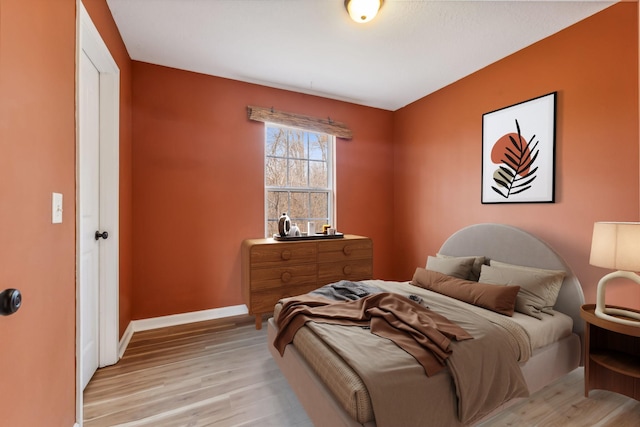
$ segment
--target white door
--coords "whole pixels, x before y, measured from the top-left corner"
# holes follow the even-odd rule
[[[100,223],[100,73],[83,50],[80,54],[79,99],[79,131],[79,175],[78,179],[79,209],[79,236],[79,305],[80,316],[79,329],[81,345],[80,370],[82,390],[86,386],[98,367],[99,361],[99,286],[100,272],[99,267],[101,239],[96,239],[95,234],[99,229]]]
[[[82,425],[83,391],[97,367],[115,364],[119,359],[119,312],[118,308],[119,284],[119,137],[120,73],[117,65],[82,3],[78,2],[78,30],[79,45],[77,65],[77,152],[76,235],[77,253],[76,370],[76,422]],[[95,239],[95,231],[108,232],[108,239]]]

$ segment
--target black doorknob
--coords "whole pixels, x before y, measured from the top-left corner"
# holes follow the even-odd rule
[[[107,239],[108,237],[108,233],[109,232],[105,231],[101,233],[98,231],[96,231],[95,234],[95,240],[99,240],[99,238]]]
[[[22,300],[22,296],[19,290],[15,289],[6,289],[0,293],[0,315],[10,315],[16,312],[20,308]]]

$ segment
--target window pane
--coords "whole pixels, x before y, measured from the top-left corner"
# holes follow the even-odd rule
[[[328,218],[328,193],[311,193],[310,196],[311,203],[310,204],[311,211],[310,212],[310,218]]]
[[[333,147],[335,140],[333,136],[277,125],[268,125],[265,132],[265,186],[266,206],[265,223],[266,233],[269,238],[277,231],[278,220],[285,211],[303,232],[307,229],[307,222],[312,221],[320,231],[323,225],[335,220],[332,218],[333,202],[333,188],[328,187],[333,184]],[[321,190],[318,194],[315,190]]]
[[[268,219],[277,221],[283,212],[288,212],[288,192],[283,192],[267,191],[268,203]]]
[[[265,180],[267,186],[277,186],[282,187],[286,186],[286,172],[287,159],[282,159],[270,157],[266,159],[265,172]]]
[[[289,186],[294,187],[308,187],[308,171],[307,173],[308,162],[304,160],[289,160]]]
[[[327,163],[318,161],[309,161],[309,183],[310,187],[315,188],[327,188],[328,184]]]
[[[273,221],[269,220],[268,222],[267,237],[272,237],[273,235],[278,233],[278,221]]]
[[[285,129],[274,127],[267,127],[265,154],[267,156],[272,156],[285,157],[287,152],[287,133]]]
[[[303,131],[299,130],[290,130],[288,134],[289,140],[289,158],[308,158],[308,148],[307,133]]]
[[[309,134],[309,158],[313,160],[318,160],[327,161],[328,157],[328,139],[327,135],[319,134],[313,134]]]
[[[290,210],[289,215],[293,222],[301,222],[305,221],[309,216],[309,192],[291,192],[291,199]]]

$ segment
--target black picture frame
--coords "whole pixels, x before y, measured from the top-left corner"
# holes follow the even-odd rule
[[[481,198],[482,204],[510,203],[555,203],[555,168],[557,91],[538,97],[483,114],[482,121],[482,153]]]

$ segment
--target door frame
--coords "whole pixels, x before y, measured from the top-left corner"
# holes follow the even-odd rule
[[[79,305],[80,298],[79,257],[79,208],[80,204],[78,151],[80,142],[79,80],[80,76],[79,61],[82,50],[89,57],[100,74],[100,127],[99,131],[100,145],[100,212],[100,229],[108,231],[110,238],[101,244],[99,266],[99,338],[99,367],[115,364],[119,359],[118,347],[119,341],[119,138],[120,72],[118,67],[81,1],[76,0],[77,16],[76,73],[76,258],[76,417],[79,425],[82,425],[83,413],[83,391],[80,382],[81,353],[80,341],[82,328]]]

